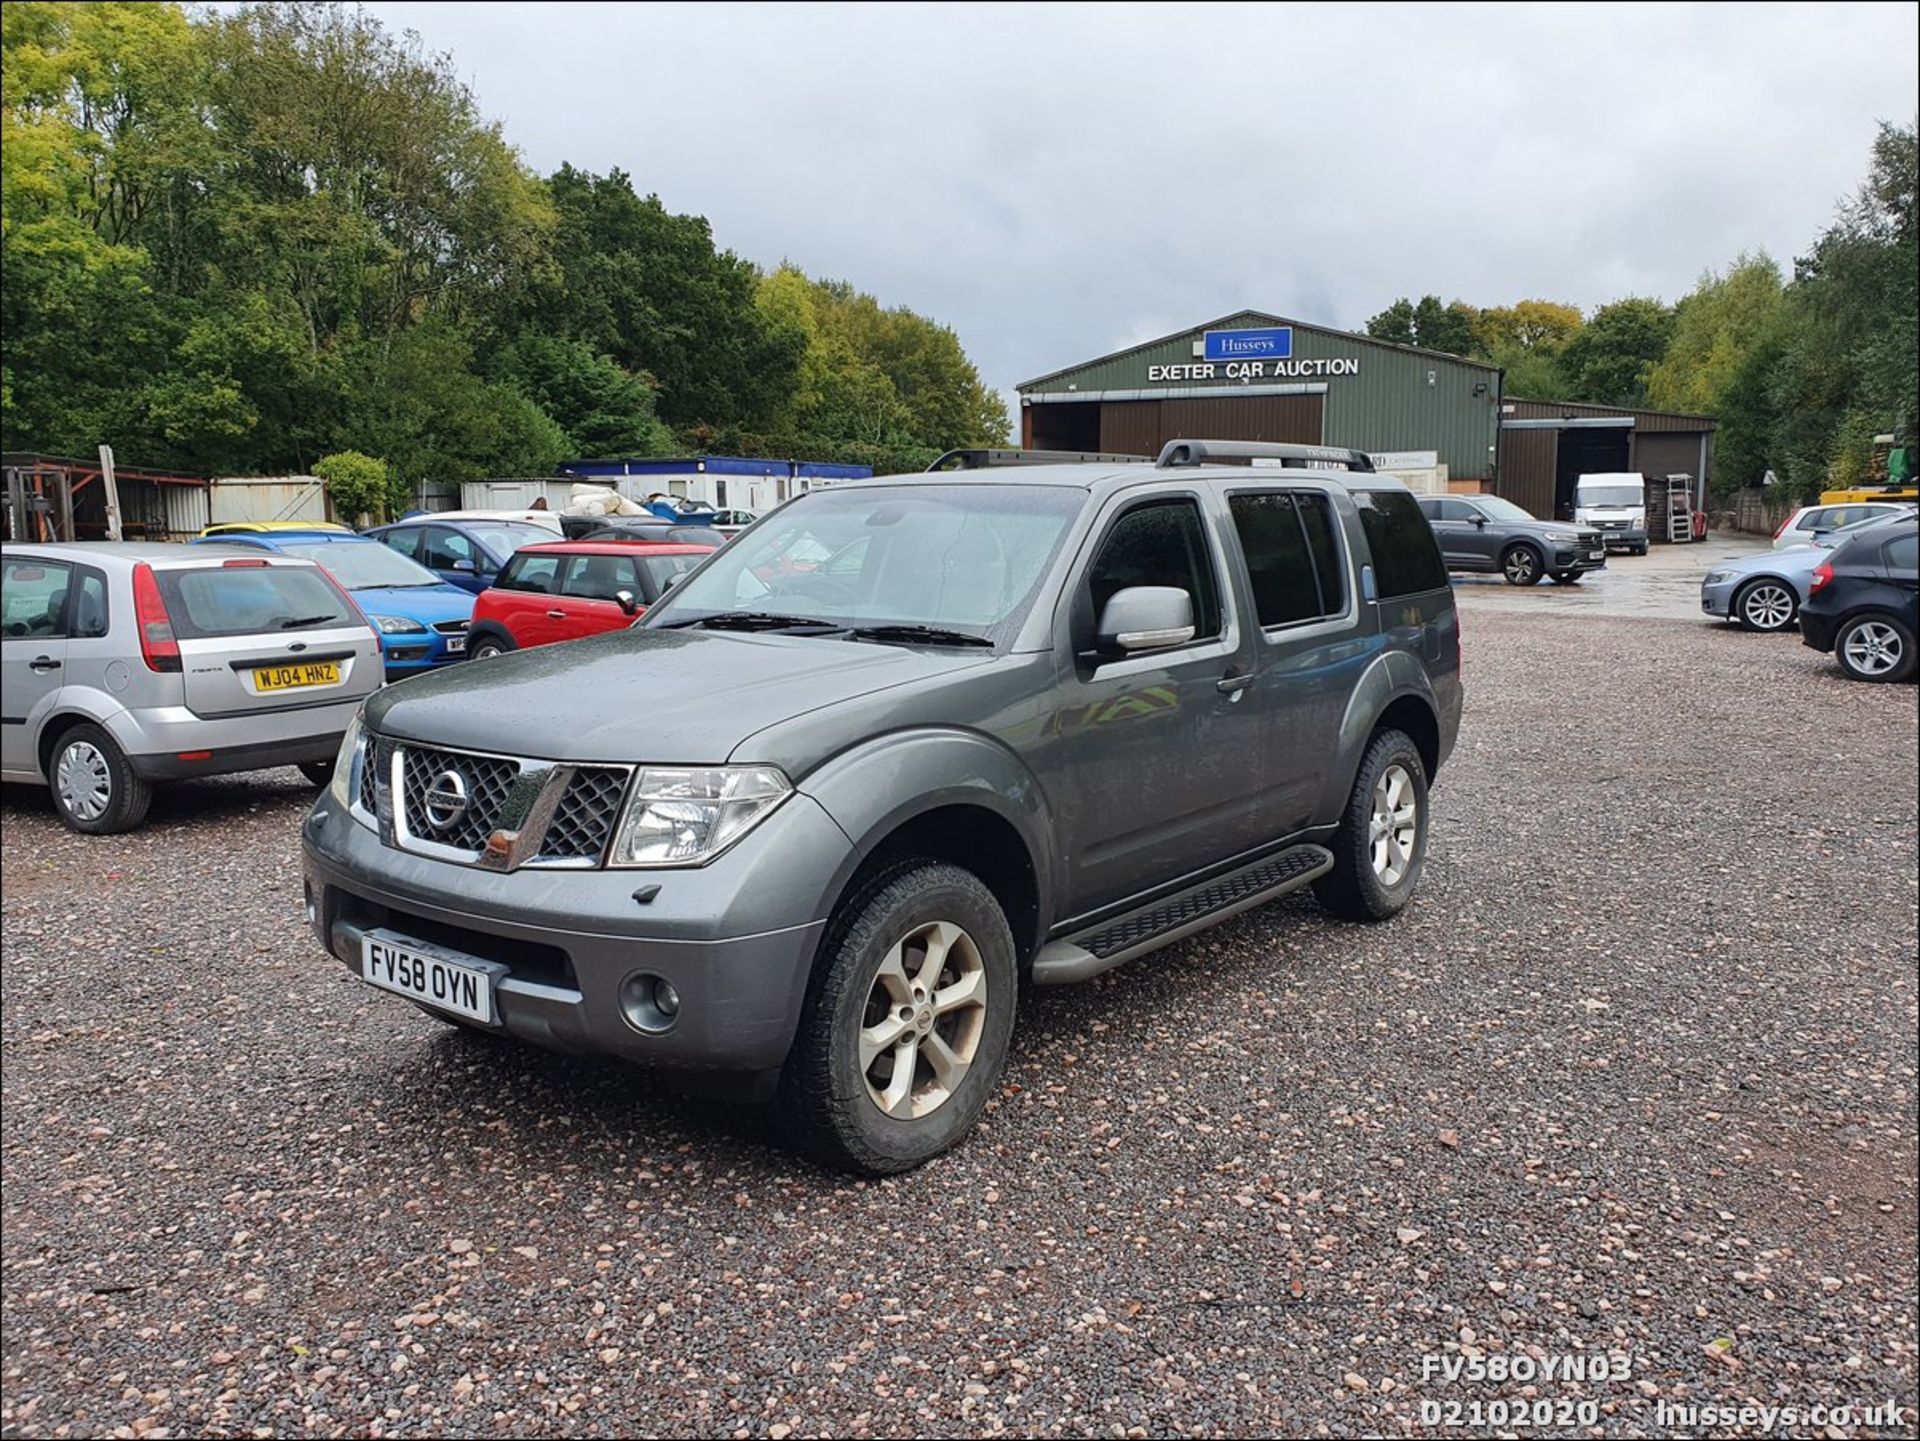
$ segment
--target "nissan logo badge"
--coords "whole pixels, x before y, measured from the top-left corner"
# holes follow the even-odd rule
[[[437,775],[429,785],[423,798],[425,817],[432,829],[443,832],[455,825],[466,813],[469,802],[466,782],[460,771],[449,769]]]

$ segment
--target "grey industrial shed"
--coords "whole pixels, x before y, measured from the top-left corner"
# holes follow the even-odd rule
[[[1686,475],[1696,511],[1705,509],[1718,421],[1712,417],[1639,409],[1514,398],[1501,405],[1500,465],[1496,491],[1543,519],[1572,518],[1574,482],[1580,474],[1638,472],[1656,481],[1672,475]]]
[[[1455,482],[1491,483],[1495,474],[1500,434],[1500,370],[1486,363],[1405,347],[1255,311],[1243,311],[1021,383],[1021,445],[1034,449],[1155,454],[1166,440],[1183,437],[1279,441],[1345,446],[1373,452],[1434,452]]]

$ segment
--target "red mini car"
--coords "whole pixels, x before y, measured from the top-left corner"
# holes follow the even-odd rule
[[[493,657],[508,651],[569,640],[627,627],[680,576],[694,569],[715,547],[686,544],[578,541],[534,544],[520,548],[476,601],[467,642],[468,657],[475,660]]]

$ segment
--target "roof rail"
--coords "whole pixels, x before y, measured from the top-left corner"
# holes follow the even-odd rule
[[[928,472],[965,470],[1004,466],[1043,464],[1102,463],[1147,463],[1150,458],[1142,455],[1095,452],[1017,449],[1013,448],[961,448],[947,451],[927,467]]]
[[[1372,473],[1375,468],[1367,454],[1359,451],[1336,447],[1251,441],[1175,439],[1166,443],[1155,463],[1161,468],[1193,466],[1224,460],[1274,460],[1284,467],[1301,468],[1333,468]]]

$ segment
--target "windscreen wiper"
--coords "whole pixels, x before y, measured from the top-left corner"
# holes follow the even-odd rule
[[[345,618],[335,613],[329,613],[307,617],[286,619],[280,623],[279,629],[285,630],[308,627],[331,621],[345,624]]]
[[[883,641],[992,648],[994,643],[991,639],[973,633],[915,624],[889,624],[853,628],[852,633],[859,638]]]
[[[808,617],[780,613],[753,611],[715,613],[687,623],[701,628],[750,631],[763,631],[795,629],[815,633],[842,632],[848,628],[835,622]]]

